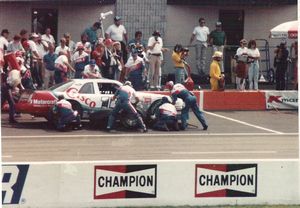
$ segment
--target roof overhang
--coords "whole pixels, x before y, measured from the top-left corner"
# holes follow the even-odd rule
[[[98,5],[102,5],[115,4],[116,2],[116,0],[79,0],[0,0],[0,3],[32,3],[49,4],[73,4],[79,5],[83,4],[85,5],[89,4]]]

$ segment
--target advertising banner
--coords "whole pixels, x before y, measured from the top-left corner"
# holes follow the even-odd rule
[[[12,164],[2,164],[2,207],[7,208],[41,208],[70,208],[76,208],[140,206],[205,206],[283,204],[300,204],[299,173],[299,160],[236,160],[232,161],[218,160],[163,160],[161,161],[107,161],[50,163]]]
[[[265,91],[266,101],[266,108],[269,109],[298,109],[298,91]]]

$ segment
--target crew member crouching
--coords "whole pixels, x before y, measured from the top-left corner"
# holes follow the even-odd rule
[[[68,129],[68,127],[69,127],[73,126],[71,125],[74,121],[74,123],[73,129],[80,129],[82,128],[80,116],[78,112],[73,110],[72,108],[72,104],[69,101],[65,100],[63,95],[60,95],[59,94],[57,103],[54,106],[52,110],[53,113],[56,119],[55,125],[57,130],[64,131]]]
[[[169,102],[168,98],[167,97],[163,97],[162,99],[161,106],[159,106],[159,110],[156,115],[157,119],[156,123],[153,126],[154,129],[163,131],[167,131],[172,130],[179,131],[178,121],[177,116],[177,111],[175,106]]]

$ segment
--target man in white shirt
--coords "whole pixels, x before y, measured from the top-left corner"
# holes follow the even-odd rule
[[[161,56],[162,56],[163,45],[163,41],[160,35],[159,31],[154,31],[154,32],[148,41],[149,55],[149,76],[150,90],[154,90],[155,89],[160,90],[160,86],[159,77],[161,73],[161,64],[162,60]]]
[[[53,36],[51,34],[51,29],[50,28],[46,28],[45,32],[46,33],[41,36],[42,40],[43,40],[52,44],[55,46],[55,40]]]
[[[1,33],[0,40],[0,72],[4,71],[3,70],[4,64],[4,58],[5,50],[7,50],[8,42],[9,44],[8,40],[9,32],[7,29],[3,29]]]
[[[121,17],[117,16],[114,19],[114,24],[110,25],[107,29],[105,33],[105,38],[107,39],[109,38],[113,40],[113,41],[117,41],[121,43],[121,45],[123,56],[123,60],[127,60],[127,52],[126,47],[128,40],[127,32],[125,27],[123,26],[121,21],[122,19]]]
[[[196,64],[198,72],[201,75],[208,75],[208,70],[207,72],[205,71],[206,57],[206,52],[209,32],[209,28],[205,26],[205,19],[201,17],[200,19],[199,17],[199,26],[196,26],[193,31],[192,35],[190,39],[190,46],[196,37]]]

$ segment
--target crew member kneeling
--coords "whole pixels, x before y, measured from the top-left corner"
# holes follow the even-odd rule
[[[107,130],[110,131],[113,129],[113,125],[115,121],[117,114],[122,110],[123,110],[128,113],[132,113],[136,118],[137,120],[138,126],[141,132],[147,132],[147,129],[141,117],[138,113],[136,109],[134,107],[130,102],[132,98],[136,98],[135,99],[138,103],[139,101],[138,97],[136,97],[136,91],[133,89],[130,81],[126,81],[125,84],[118,89],[112,99],[113,100],[117,99],[116,104],[108,119]]]
[[[80,116],[76,110],[75,112],[72,108],[72,104],[69,101],[65,100],[63,95],[60,95],[59,94],[57,103],[54,106],[52,110],[55,116],[57,116],[57,122],[55,123],[56,127],[56,129],[62,131],[67,130],[68,126],[75,121],[73,129],[80,129],[82,128]]]
[[[196,98],[194,94],[186,89],[182,84],[175,84],[171,81],[167,82],[166,87],[166,88],[170,90],[171,90],[171,95],[173,100],[173,104],[175,104],[177,99],[177,98],[181,98],[185,104],[185,106],[182,110],[181,118],[182,124],[182,126],[181,126],[183,130],[187,128],[187,121],[189,117],[189,109],[191,108],[194,113],[199,121],[202,125],[203,126],[203,130],[207,130],[208,126],[204,117],[203,113],[200,111],[196,101]]]
[[[162,99],[161,106],[159,106],[159,110],[156,115],[157,119],[156,123],[153,126],[154,129],[164,131],[168,131],[171,129],[176,131],[180,131],[179,130],[177,115],[177,111],[175,106],[169,102],[168,98],[167,97],[163,97]]]

